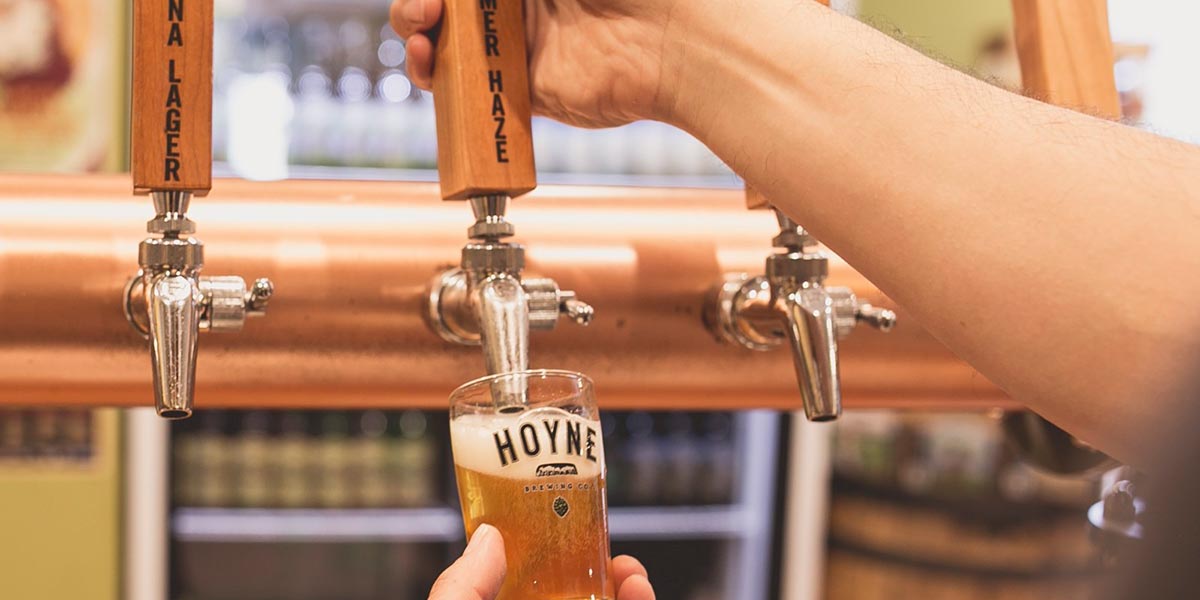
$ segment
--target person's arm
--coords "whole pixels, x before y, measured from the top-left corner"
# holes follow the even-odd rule
[[[732,2],[691,3],[698,9],[676,13],[681,42],[668,50],[665,62],[678,64],[668,120],[696,135],[762,192],[912,314],[929,331],[1011,395],[1074,434],[1125,461],[1144,462],[1158,433],[1186,412],[1172,390],[1199,364],[1200,300],[1200,149],[1014,95],[941,65],[870,28],[806,1],[776,0],[752,3]]]
[[[753,187],[798,221],[907,310],[930,332],[1017,399],[1086,441],[1124,460],[1145,465],[1157,434],[1183,412],[1172,389],[1197,363],[1200,312],[1191,303],[1200,296],[1200,152],[1197,148],[1017,96],[945,67],[864,25],[807,0],[710,1],[646,0],[579,0],[548,3],[526,2],[534,109],[565,122],[589,126],[614,125],[640,118],[658,119],[686,129],[710,147]],[[393,24],[409,41],[408,67],[416,83],[428,87],[433,49],[422,33],[440,18],[441,0],[394,0]]]

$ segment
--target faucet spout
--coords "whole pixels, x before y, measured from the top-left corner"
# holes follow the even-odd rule
[[[818,285],[803,285],[794,288],[781,290],[779,301],[787,322],[786,333],[792,350],[793,362],[805,414],[810,421],[829,421],[838,418],[841,413],[840,379],[839,374],[837,334],[833,299],[827,291]]]
[[[475,285],[474,303],[485,359],[486,368],[489,374],[520,372],[528,369],[530,320],[528,298],[520,280],[505,273],[498,273],[487,277]],[[506,408],[519,409],[526,404],[526,387],[520,378],[509,378],[496,383],[504,388],[492,390],[496,404],[502,411]]]
[[[497,274],[487,278],[477,285],[475,294],[476,314],[480,327],[481,342],[484,348],[486,369],[492,374],[526,370],[528,366],[529,334],[529,314],[526,293],[519,280],[504,274]]]
[[[156,408],[160,416],[171,419],[181,419],[191,415],[193,402],[199,322],[203,298],[192,277],[167,273],[154,276],[145,288],[148,311],[148,324]]]

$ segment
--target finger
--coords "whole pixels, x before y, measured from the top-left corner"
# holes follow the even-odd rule
[[[635,574],[626,579],[618,588],[617,600],[655,600],[655,594],[647,578],[640,574]]]
[[[506,563],[502,535],[493,527],[485,524],[480,526],[475,532],[462,556],[439,576],[431,590],[428,600],[494,600],[498,594],[506,572]]]
[[[417,34],[409,38],[406,47],[406,55],[407,69],[410,80],[419,88],[427,90],[432,89],[433,45],[428,36]]]
[[[612,566],[612,577],[618,589],[627,578],[633,575],[640,575],[644,578],[648,578],[648,574],[645,568],[636,558],[626,555],[621,555],[613,559]]]
[[[442,0],[394,0],[389,11],[390,21],[393,28],[400,37],[406,38],[429,29],[435,25],[441,17],[442,11]]]

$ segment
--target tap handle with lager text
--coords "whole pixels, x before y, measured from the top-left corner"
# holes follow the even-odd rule
[[[135,193],[169,190],[189,191],[202,197],[211,189],[212,144],[213,0],[134,0],[133,5],[133,32],[131,148],[131,168]]]
[[[531,128],[531,104],[522,0],[446,0],[441,25],[437,35],[433,87],[438,139],[438,166],[442,197],[447,200],[461,200],[485,196],[518,196],[532,190],[536,185]]]

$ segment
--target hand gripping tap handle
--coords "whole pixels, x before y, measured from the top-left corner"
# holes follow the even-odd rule
[[[447,200],[463,200],[475,197],[494,196],[516,197],[536,188],[531,127],[531,104],[522,0],[446,0],[443,19],[437,37],[433,86],[438,138],[438,165],[442,197]]]

